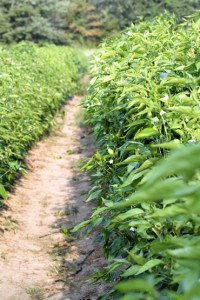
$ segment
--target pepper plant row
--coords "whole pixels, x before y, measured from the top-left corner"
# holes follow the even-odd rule
[[[38,140],[40,136],[47,132],[53,123],[53,118],[60,109],[62,105],[68,101],[69,96],[73,94],[77,90],[80,85],[80,77],[84,67],[83,59],[73,49],[66,47],[49,46],[40,48],[32,44],[21,43],[9,49],[0,49],[0,148],[0,193],[3,198],[6,198],[5,188],[9,187],[15,178],[16,174],[24,168],[23,160],[33,142]]]
[[[94,274],[94,280],[103,279],[114,284],[112,289],[100,299],[119,299],[128,300],[141,299],[150,300],[163,299],[170,300],[198,299],[200,292],[200,238],[200,204],[199,200],[200,192],[200,121],[200,14],[199,12],[178,26],[172,16],[166,15],[130,28],[118,38],[111,38],[103,43],[101,53],[94,59],[91,69],[92,78],[89,90],[89,97],[84,103],[87,112],[88,122],[93,128],[99,150],[86,162],[84,169],[92,171],[93,185],[87,201],[96,201],[96,208],[89,219],[75,227],[73,231],[79,230],[87,225],[87,233],[99,226],[101,230],[97,239],[102,241],[104,253],[108,260],[108,266]]]

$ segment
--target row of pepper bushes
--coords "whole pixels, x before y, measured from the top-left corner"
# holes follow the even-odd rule
[[[5,189],[9,188],[15,179],[17,174],[25,169],[24,159],[30,146],[44,134],[48,132],[53,123],[53,118],[59,111],[62,105],[66,103],[71,95],[80,89],[80,80],[85,68],[85,62],[83,57],[76,51],[68,47],[59,47],[53,46],[39,47],[30,43],[20,43],[9,48],[1,47],[0,52],[0,193],[3,198],[7,198]]]
[[[108,293],[99,299],[142,300],[170,299],[174,300],[199,299],[200,293],[200,236],[200,185],[199,181],[200,175],[200,46],[200,11],[178,25],[170,15],[165,15],[129,28],[117,38],[111,38],[103,43],[101,52],[94,58],[91,68],[91,80],[89,90],[89,96],[84,102],[88,122],[92,127],[97,143],[98,151],[84,164],[84,169],[91,172],[93,185],[87,201],[95,201],[96,208],[90,218],[77,226],[71,231],[75,232],[86,226],[88,232],[101,228],[95,239],[102,242],[104,253],[109,265],[93,274],[93,280],[105,280],[113,285]]]

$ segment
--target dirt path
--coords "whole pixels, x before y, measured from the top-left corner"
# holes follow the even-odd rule
[[[18,182],[14,193],[9,196],[8,209],[2,212],[0,219],[1,224],[0,245],[0,300],[21,300],[36,299],[69,300],[97,299],[105,287],[97,285],[90,286],[87,276],[96,268],[101,268],[104,264],[97,246],[93,245],[92,238],[76,238],[69,236],[64,237],[60,232],[61,228],[71,227],[78,222],[84,219],[90,214],[91,208],[84,202],[89,186],[89,181],[87,175],[82,173],[78,170],[78,164],[80,159],[91,154],[94,150],[90,139],[87,135],[87,129],[79,127],[80,106],[79,108],[80,97],[75,97],[66,107],[66,115],[63,127],[55,133],[39,142],[29,153],[27,160],[30,171]]]

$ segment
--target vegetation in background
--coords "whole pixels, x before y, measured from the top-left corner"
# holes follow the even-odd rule
[[[32,41],[42,43],[47,42],[59,44],[69,44],[73,42],[84,43],[98,44],[102,38],[125,28],[133,23],[137,22],[142,19],[146,20],[164,12],[164,9],[174,13],[179,21],[184,16],[194,12],[195,9],[200,9],[200,5],[198,0],[186,0],[178,1],[164,0],[160,1],[154,0],[142,0],[140,1],[134,0],[58,0],[1,0],[0,5],[0,42],[7,43],[18,42],[24,40]]]
[[[83,59],[72,48],[53,46],[39,48],[31,44],[21,43],[8,50],[4,49],[0,49],[0,67],[1,71],[0,78],[0,195],[4,198],[6,198],[4,187],[8,188],[15,178],[16,173],[20,171],[24,168],[23,160],[33,142],[38,140],[40,136],[46,132],[52,124],[52,120],[55,115],[60,109],[62,104],[66,103],[69,97],[80,88],[80,77],[83,72],[84,66]]]
[[[65,14],[67,10],[69,5],[69,1],[63,0],[56,0],[58,1],[49,0],[1,0],[0,5],[0,40],[5,43],[19,42],[25,40],[37,42],[52,42],[58,44],[65,44],[69,43],[69,41],[65,30],[66,24]]]
[[[165,10],[175,14],[179,22],[185,16],[193,13],[195,9],[200,9],[200,5],[198,0],[161,0],[139,0],[141,1],[133,0],[97,0],[93,0],[93,2],[96,6],[97,10],[102,16],[102,21],[104,24],[104,30],[121,30],[129,26],[133,23],[140,21],[141,19],[146,20],[148,19],[164,13]]]
[[[76,226],[73,231],[79,230],[87,225],[87,233],[97,227],[102,229],[97,239],[102,241],[104,253],[108,260],[108,266],[94,274],[94,280],[103,279],[117,285],[101,299],[108,299],[110,294],[114,299],[127,300],[140,299],[195,300],[199,298],[200,292],[199,252],[200,246],[199,236],[200,230],[200,207],[199,203],[200,187],[199,181],[200,177],[200,124],[199,120],[200,112],[200,43],[199,39],[200,23],[200,16],[199,12],[183,24],[178,25],[173,17],[167,15],[148,22],[143,22],[130,28],[118,38],[111,38],[102,44],[102,52],[96,56],[91,69],[92,78],[89,90],[89,97],[84,103],[87,110],[88,123],[92,125],[99,149],[83,168],[93,171],[93,186],[89,194],[88,201],[95,201],[97,206],[90,219]]]
[[[101,18],[101,16],[94,5],[93,6],[92,1],[84,0],[75,0],[70,3],[69,8],[66,12],[66,18],[68,26],[66,30],[70,37],[70,40],[78,42],[82,44],[89,42],[95,44],[99,43],[104,36],[102,27],[103,25]]]

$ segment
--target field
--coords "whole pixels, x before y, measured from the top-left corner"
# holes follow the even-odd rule
[[[91,172],[93,184],[87,202],[95,200],[96,208],[90,218],[75,228],[75,232],[87,225],[89,232],[97,227],[101,229],[98,239],[102,241],[104,253],[108,261],[108,266],[94,274],[94,280],[101,279],[113,283],[113,288],[103,299],[136,299],[198,299],[200,294],[199,275],[200,219],[199,190],[200,146],[198,142],[200,137],[200,105],[199,96],[200,92],[199,69],[200,48],[199,39],[199,19],[198,14],[179,26],[171,16],[159,17],[150,22],[144,22],[130,28],[120,37],[108,39],[103,45],[103,50],[94,60],[91,69],[91,81],[88,98],[84,103],[87,113],[87,121],[93,128],[93,132],[99,149],[83,168]]]
[[[69,106],[73,116],[65,116],[69,120],[57,134],[56,143],[46,144],[41,166],[35,165],[36,173],[38,168],[46,168],[44,163],[47,155],[50,167],[45,178],[38,174],[40,186],[34,189],[31,185],[32,197],[28,196],[23,189],[23,198],[28,198],[32,213],[37,198],[37,212],[34,216],[35,228],[41,221],[41,211],[55,214],[60,219],[52,224],[47,222],[45,230],[57,228],[56,234],[65,233],[64,249],[71,250],[75,258],[64,259],[61,255],[68,255],[68,251],[59,250],[60,240],[56,245],[60,261],[55,273],[66,277],[57,279],[68,285],[69,277],[80,286],[80,291],[85,280],[83,264],[87,261],[87,266],[94,270],[92,277],[95,287],[92,292],[98,300],[197,300],[200,296],[200,206],[199,202],[200,192],[200,43],[199,35],[200,25],[200,14],[198,12],[179,25],[175,18],[167,13],[150,21],[146,21],[133,25],[117,36],[105,39],[98,50],[79,51],[71,48],[51,45],[39,47],[31,43],[19,43],[8,48],[3,45],[0,49],[0,184],[0,191],[2,207],[19,175],[28,170],[25,161],[29,149],[43,137],[49,134],[55,122],[55,116],[64,116],[67,108],[63,106],[73,98],[73,94],[86,90],[81,79],[84,74],[89,56],[93,56],[90,66],[90,81],[88,94],[82,102],[86,126],[80,121],[80,131],[76,128],[74,101]],[[75,165],[81,157],[82,169],[90,175],[92,188],[88,191],[88,179],[78,173]],[[90,129],[97,145],[83,143]],[[31,222],[26,219],[27,225],[24,230],[28,237]],[[52,247],[51,240],[44,244],[37,244],[44,248]],[[38,235],[33,229],[35,236],[29,245],[33,246]],[[75,254],[79,242],[83,244],[81,250]],[[88,210],[85,205],[84,194],[87,194]],[[42,238],[56,233],[45,233]],[[91,233],[95,240],[94,246],[91,241]],[[76,289],[74,299],[79,300]],[[62,297],[70,296],[63,291]],[[40,199],[40,188],[42,193],[44,199]],[[71,270],[76,260],[75,270]],[[66,275],[70,270],[73,276]],[[83,159],[82,152],[88,157]],[[86,244],[94,248],[87,249]],[[102,250],[105,260],[100,255]],[[70,159],[66,155],[73,155]],[[64,135],[66,140],[61,141]]]
[[[0,63],[1,72],[0,79],[0,114],[1,118],[0,123],[0,165],[1,163],[0,173],[1,195],[6,198],[4,187],[8,187],[14,182],[16,174],[20,172],[25,168],[24,159],[30,146],[43,135],[48,132],[53,123],[53,117],[59,112],[61,108],[76,91],[81,88],[80,83],[81,76],[85,67],[82,56],[74,50],[70,48],[64,47],[49,46],[41,48],[30,43],[21,43],[8,49],[3,47],[0,51],[1,58]]]

